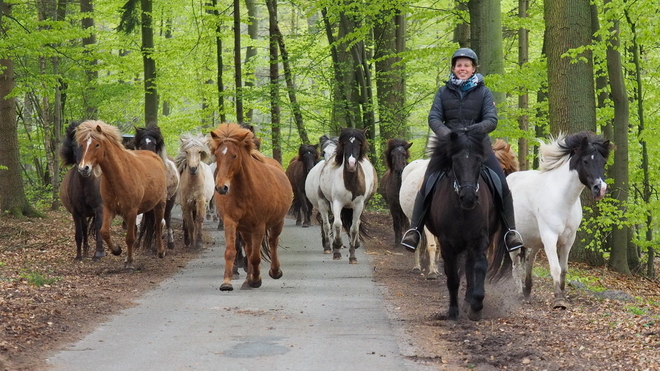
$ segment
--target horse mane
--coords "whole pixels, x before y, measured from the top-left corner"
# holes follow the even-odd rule
[[[63,164],[68,165],[74,165],[78,162],[76,158],[76,150],[79,146],[75,136],[76,134],[76,128],[80,125],[81,121],[73,121],[68,125],[66,129],[66,133],[59,151],[59,155],[61,160]]]
[[[391,153],[395,148],[400,146],[406,148],[406,158],[410,158],[410,153],[407,147],[408,143],[406,140],[398,138],[394,138],[387,141],[387,147],[384,153],[386,161],[386,165],[388,169],[393,169],[394,166],[392,162]]]
[[[597,150],[606,160],[609,156],[609,153],[612,147],[609,141],[605,140],[602,136],[586,131],[568,135],[562,133],[556,138],[551,138],[550,143],[541,143],[540,150],[539,166],[541,172],[554,170],[569,161],[574,154],[581,152],[583,145],[586,145],[587,151]]]
[[[359,158],[355,159],[359,162],[363,160],[365,156],[368,152],[368,144],[366,138],[365,132],[363,130],[352,128],[343,128],[339,136],[337,148],[335,154],[335,162],[338,167],[343,164],[344,155],[345,147],[344,142],[348,140],[351,137],[355,137],[361,142],[361,146]]]
[[[435,142],[431,146],[432,153],[428,168],[428,172],[444,171],[452,167],[452,156],[457,152],[461,150],[466,150],[472,153],[484,155],[483,143],[487,134],[480,130],[470,130],[472,131],[462,132],[452,131],[449,135],[445,135],[441,137],[437,137]]]
[[[145,137],[150,137],[154,139],[156,143],[156,153],[165,161],[167,160],[167,156],[164,138],[159,127],[157,126],[150,126],[143,128],[135,127],[136,133],[133,140],[133,145],[135,149],[139,148],[140,144]]]
[[[214,153],[222,142],[231,141],[243,147],[251,154],[252,158],[261,162],[265,162],[265,156],[259,152],[255,145],[254,134],[251,130],[235,123],[222,123],[215,130],[211,131],[211,137],[210,145],[212,153]]]
[[[188,149],[197,147],[201,149],[200,154],[200,161],[206,162],[211,156],[208,144],[209,139],[200,133],[195,134],[183,133],[180,137],[181,144],[178,152],[174,160],[177,170],[181,173],[185,168],[187,164],[187,159],[186,152]]]
[[[317,145],[307,144],[301,144],[299,147],[298,152],[298,156],[297,156],[302,162],[302,158],[306,150],[310,150],[314,155],[314,161],[317,163],[320,157],[318,150],[318,146]]]
[[[80,143],[84,142],[91,138],[92,139],[104,142],[109,142],[125,150],[122,140],[122,137],[120,131],[117,127],[107,124],[99,120],[87,120],[81,123],[80,123],[76,130],[76,141]]]
[[[519,170],[519,164],[516,156],[510,145],[503,140],[498,138],[492,146],[499,163],[501,164],[506,175],[510,174]]]

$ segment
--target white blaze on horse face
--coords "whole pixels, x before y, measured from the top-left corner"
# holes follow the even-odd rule
[[[145,138],[146,143],[147,145],[150,144],[151,140],[151,139],[147,137],[148,138]]]
[[[83,168],[86,166],[85,161],[86,156],[88,151],[90,147],[92,142],[92,138],[91,137],[87,139],[87,140],[84,153],[83,153],[81,161],[79,165],[79,168]]]
[[[348,159],[348,166],[349,170],[352,170],[356,168],[357,161],[355,157],[352,154]]]
[[[602,178],[599,179],[600,183],[600,192],[597,198],[595,199],[600,200],[605,197],[605,195],[607,191],[607,185],[605,181],[604,182]]]
[[[227,152],[228,148],[226,146],[221,152],[221,154],[225,155]]]

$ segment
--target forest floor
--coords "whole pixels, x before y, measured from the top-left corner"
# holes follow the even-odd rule
[[[426,280],[423,275],[412,273],[413,254],[394,247],[390,216],[386,213],[369,212],[371,238],[364,243],[374,266],[374,275],[389,302],[388,311],[407,331],[414,353],[410,357],[426,364],[435,364],[442,370],[649,370],[660,369],[660,282],[617,274],[604,269],[570,264],[568,292],[570,304],[567,310],[552,310],[552,281],[542,255],[534,279],[535,284],[530,302],[519,302],[510,283],[487,285],[483,320],[473,323],[463,315],[454,323],[436,319],[439,314],[445,314],[448,305],[444,274],[437,280]],[[134,272],[123,271],[123,257],[107,256],[99,262],[92,262],[89,258],[79,262],[74,261],[73,223],[69,214],[61,211],[48,213],[47,218],[22,220],[0,217],[0,370],[42,370],[49,354],[84,336],[113,314],[134,304],[135,299],[183,267],[200,252],[178,247],[168,251],[165,259],[157,259],[151,251],[137,250]],[[113,229],[114,240],[123,240],[123,231],[118,223]],[[176,246],[183,246],[180,226],[175,226]]]

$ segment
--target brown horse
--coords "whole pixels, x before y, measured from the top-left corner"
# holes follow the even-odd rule
[[[292,187],[294,195],[290,213],[296,216],[296,226],[309,227],[311,224],[311,218],[313,207],[311,203],[307,198],[305,194],[305,183],[308,173],[320,159],[318,149],[318,145],[305,144],[301,144],[298,151],[298,155],[292,158],[286,171],[286,174]]]
[[[76,131],[76,139],[81,146],[83,155],[78,167],[80,174],[87,177],[93,174],[101,174],[100,190],[104,205],[103,222],[100,232],[114,255],[121,255],[121,247],[113,245],[110,234],[110,227],[115,216],[120,214],[127,226],[126,240],[127,252],[125,263],[125,269],[133,269],[133,250],[136,237],[136,214],[154,211],[154,227],[159,258],[164,258],[165,252],[162,237],[162,225],[167,197],[166,171],[162,159],[153,152],[142,150],[130,151],[124,148],[121,135],[118,129],[101,121],[89,120],[80,124]]]
[[[284,220],[292,201],[292,188],[281,165],[276,161],[263,155],[255,149],[252,132],[236,124],[222,124],[211,132],[211,148],[216,158],[217,168],[215,187],[217,194],[216,205],[224,221],[226,246],[224,280],[219,290],[226,291],[234,290],[231,282],[236,252],[236,241],[238,232],[245,240],[245,247],[248,263],[248,274],[243,287],[259,288],[262,282],[260,274],[261,246],[262,242],[267,242],[270,250],[271,266],[268,274],[276,280],[282,277],[277,251],[278,240],[284,225]],[[267,234],[267,241],[263,240]]]
[[[387,147],[384,154],[387,168],[381,179],[379,193],[383,196],[387,203],[392,217],[393,229],[395,234],[394,245],[395,247],[399,246],[403,234],[409,227],[409,221],[402,209],[400,204],[399,197],[400,190],[402,183],[402,173],[408,162],[410,155],[409,149],[413,143],[402,139],[395,138],[387,140]]]
[[[503,140],[498,138],[492,145],[493,150],[506,176],[514,172],[519,171],[519,164],[515,152],[511,149],[511,145]]]
[[[102,237],[99,231],[101,227],[103,212],[103,202],[100,192],[100,176],[83,177],[73,166],[66,174],[60,186],[60,198],[64,206],[73,217],[75,228],[75,240],[77,249],[76,260],[80,260],[87,256],[89,247],[88,236],[90,232],[96,238],[96,250],[92,260],[97,260],[105,256]],[[73,122],[66,128],[66,135],[60,149],[60,155],[63,165],[77,165],[80,160],[82,153],[80,147],[75,139],[75,131],[80,122]]]

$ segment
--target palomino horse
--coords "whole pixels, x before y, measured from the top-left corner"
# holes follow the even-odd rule
[[[342,227],[346,229],[349,237],[349,264],[356,264],[355,249],[360,246],[364,231],[361,227],[361,217],[366,203],[372,196],[377,188],[377,178],[375,170],[367,157],[368,145],[364,131],[352,128],[343,128],[340,134],[338,146],[334,155],[324,163],[319,176],[319,191],[318,209],[323,221],[323,228],[325,236],[333,236],[333,260],[341,260],[340,250],[343,246],[341,234]],[[330,213],[333,217],[331,233]],[[329,249],[329,246],[324,246],[324,251]]]
[[[182,134],[180,138],[181,143],[175,162],[181,177],[181,186],[178,197],[178,201],[181,206],[183,219],[184,242],[187,247],[192,241],[193,247],[198,249],[202,247],[202,227],[208,204],[214,194],[214,182],[212,169],[205,162],[210,156],[206,137],[201,134],[196,135]]]
[[[524,275],[521,259],[515,251],[511,256],[514,263],[514,274],[519,290],[526,297],[530,297],[532,286],[532,268],[537,253],[543,248],[548,259],[550,270],[554,285],[554,308],[566,308],[568,304],[565,295],[565,279],[568,268],[568,257],[582,218],[580,194],[586,186],[596,200],[602,199],[608,189],[604,179],[604,168],[611,149],[610,142],[587,131],[560,137],[540,146],[540,170],[519,171],[506,177],[513,196],[517,227],[529,252],[524,259]]]
[[[166,167],[167,181],[167,200],[164,220],[166,224],[167,234],[167,245],[169,249],[174,249],[174,243],[173,230],[171,226],[171,213],[176,201],[176,196],[180,186],[180,175],[174,162],[167,155],[164,139],[158,126],[150,126],[145,128],[136,128],[136,133],[133,140],[133,148],[140,150],[149,150],[159,155],[163,161]],[[152,232],[148,226],[153,225],[153,221],[148,216],[141,227],[140,234],[140,238],[146,232],[146,237],[144,242],[145,246],[151,246]]]
[[[320,159],[318,151],[318,145],[305,144],[301,144],[298,151],[298,155],[292,158],[286,171],[286,174],[291,184],[293,191],[293,201],[290,212],[296,216],[296,226],[310,227],[311,223],[311,217],[313,210],[313,206],[305,195],[305,181],[309,172]]]
[[[402,174],[402,184],[399,196],[402,209],[408,218],[412,218],[415,199],[423,181],[424,175],[428,166],[429,160],[425,159],[420,159],[414,161],[407,165]],[[437,262],[439,258],[439,253],[437,239],[425,227],[419,247],[415,252],[415,260],[413,272],[418,273],[426,272],[426,279],[437,279],[439,273]],[[501,139],[496,139],[492,146],[494,152],[505,174],[508,175],[514,171],[518,171],[519,167],[516,155],[512,149],[510,144]]]
[[[384,198],[388,205],[392,219],[394,234],[394,247],[399,246],[404,232],[409,228],[409,222],[407,217],[403,211],[400,204],[399,197],[402,181],[402,173],[408,162],[410,155],[409,149],[412,144],[402,139],[395,138],[387,140],[387,147],[384,154],[387,168],[381,179],[380,186],[380,193]]]
[[[92,260],[97,260],[105,256],[102,237],[99,231],[101,227],[103,215],[103,202],[100,192],[100,177],[96,175],[84,177],[77,171],[76,167],[72,167],[66,174],[62,181],[60,188],[60,198],[64,206],[73,217],[75,228],[75,238],[77,250],[75,259],[80,260],[87,256],[89,247],[88,236],[90,232],[96,237],[96,250]],[[63,165],[77,165],[82,155],[81,149],[75,138],[75,131],[80,122],[73,122],[66,128],[66,135],[60,149],[60,155]],[[88,228],[91,220],[92,228]]]
[[[262,242],[268,242],[271,263],[269,275],[276,280],[282,277],[277,250],[279,238],[283,228],[285,218],[292,201],[292,188],[281,165],[273,159],[266,157],[255,149],[252,132],[236,124],[221,124],[211,132],[211,148],[217,163],[217,172],[215,180],[216,198],[216,205],[224,221],[226,246],[224,280],[219,290],[226,291],[234,290],[231,282],[236,251],[236,241],[238,232],[244,238],[249,271],[243,288],[251,287],[256,288],[261,286],[262,281],[260,273],[261,249]]]
[[[127,226],[126,240],[127,250],[125,268],[133,270],[133,251],[135,240],[137,214],[154,211],[154,227],[159,258],[163,258],[165,254],[162,236],[162,225],[167,197],[167,184],[165,167],[161,158],[153,152],[141,150],[131,151],[124,148],[120,132],[116,127],[106,124],[101,121],[89,120],[80,124],[76,130],[76,139],[82,148],[82,158],[78,166],[79,172],[85,177],[101,174],[100,190],[103,200],[103,222],[100,232],[114,255],[121,255],[121,247],[113,245],[110,234],[110,227],[115,216],[120,214]]]
[[[497,280],[511,270],[511,262],[501,234],[502,226],[500,215],[495,205],[495,200],[487,184],[481,176],[482,162],[485,155],[485,147],[486,132],[474,130],[466,132],[453,132],[438,139],[429,163],[429,171],[443,173],[431,191],[433,195],[425,225],[438,239],[443,260],[450,300],[447,319],[456,320],[459,314],[458,291],[460,284],[459,268],[461,256],[465,256],[464,270],[467,284],[464,302],[471,320],[480,320],[485,294],[485,282],[487,271]],[[489,270],[486,253],[490,243],[497,243],[493,263]]]

